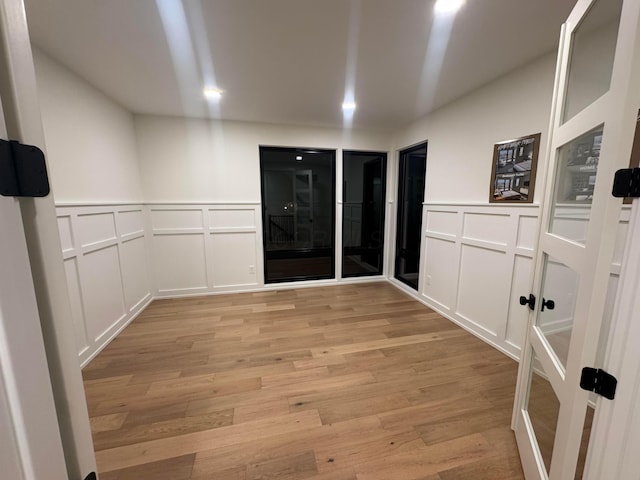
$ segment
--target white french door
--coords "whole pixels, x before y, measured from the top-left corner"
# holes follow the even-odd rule
[[[638,24],[640,13],[640,0],[579,0],[562,29],[559,51],[547,157],[547,176],[542,207],[532,296],[528,298],[531,313],[522,352],[514,409],[513,424],[526,478],[562,480],[582,478],[593,412],[602,398],[590,402],[590,394],[579,386],[582,367],[598,367],[595,362],[621,205],[621,200],[612,197],[611,192],[615,170],[628,166],[640,95]]]
[[[43,478],[54,480],[63,480],[67,478],[67,472],[58,424],[40,324],[19,204],[16,198],[0,196],[0,471],[0,477],[15,480],[27,480]],[[0,140],[8,140],[2,103],[0,98]]]
[[[4,441],[17,443],[17,449],[11,455],[13,464],[18,454],[24,478],[30,480],[84,479],[92,477],[96,464],[82,379],[74,338],[71,310],[57,223],[54,198],[51,194],[43,198],[27,198],[19,200],[9,197],[0,197],[0,367],[7,408],[0,415],[0,424],[13,423],[13,432],[5,437],[0,431],[0,449],[4,448]],[[0,0],[0,93],[3,103],[2,133],[29,145],[35,145],[44,150],[44,140],[36,79],[24,4],[22,0]],[[0,478],[15,478],[6,472],[4,463],[0,463]]]

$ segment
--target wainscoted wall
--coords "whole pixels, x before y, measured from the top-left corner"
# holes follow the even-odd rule
[[[76,205],[58,206],[57,212],[64,262],[69,289],[79,357],[82,367],[86,364],[142,310],[152,299],[151,287],[145,241],[144,207],[139,204],[121,204],[117,205]]]
[[[86,205],[65,205],[57,207],[58,221],[71,300],[79,358],[83,366],[105,346],[154,298],[260,289],[264,287],[262,228],[259,203],[227,203]],[[476,205],[428,203],[424,208],[424,235],[422,247],[420,289],[414,296],[512,357],[518,358],[529,311],[519,305],[519,296],[529,293],[539,210],[537,206]],[[612,266],[603,332],[608,332],[628,224],[629,208],[622,211],[618,232],[616,252]],[[555,333],[571,327],[563,318],[547,326]],[[572,238],[577,238],[588,219],[583,215],[572,231]],[[359,226],[348,223],[348,229],[357,230]]]
[[[535,247],[538,210],[537,206],[511,206],[424,204],[424,233],[421,266],[420,295],[424,301],[458,323],[503,351],[517,357],[527,320],[527,311],[518,304],[519,296],[528,292]]]
[[[515,358],[519,358],[521,344],[528,319],[528,310],[519,304],[519,296],[529,294],[534,259],[539,207],[533,205],[529,206],[443,204],[429,203],[424,206],[424,236],[422,245],[420,290],[417,295],[422,301],[499,349]],[[629,220],[629,208],[622,211],[618,230],[616,252],[612,264],[603,331],[608,332]],[[581,232],[586,232],[584,217],[572,229],[571,238],[579,238]],[[555,333],[570,327],[571,321],[558,321],[554,326]],[[606,344],[606,337],[601,343],[602,349]]]
[[[238,203],[170,204],[154,203],[147,205],[148,236],[151,249],[154,292],[158,297],[253,289],[264,284],[260,203]]]

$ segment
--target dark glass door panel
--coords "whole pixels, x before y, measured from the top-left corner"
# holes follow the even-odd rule
[[[265,265],[265,283],[302,280],[334,278],[334,232],[335,216],[335,151],[288,148],[260,147],[263,220],[263,234]]]
[[[352,277],[382,274],[383,264],[386,181],[386,153],[345,151],[343,155],[343,256],[342,269],[343,277]]]
[[[426,165],[427,144],[425,143],[400,152],[398,183],[398,202],[396,242],[395,278],[417,290],[418,286],[422,222],[422,212],[424,197]]]

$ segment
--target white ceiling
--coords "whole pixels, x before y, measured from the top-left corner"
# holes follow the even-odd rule
[[[433,19],[433,0],[183,0],[25,0],[32,40],[38,47],[133,112],[138,113],[207,117],[276,123],[343,126],[341,106],[347,83],[352,84],[358,106],[353,121],[354,127],[395,129],[556,48],[561,26],[576,0],[468,0],[453,22],[447,42],[447,18]],[[218,107],[209,108],[201,92],[206,79],[213,79],[226,92]],[[444,44],[447,48],[443,60],[438,53]]]

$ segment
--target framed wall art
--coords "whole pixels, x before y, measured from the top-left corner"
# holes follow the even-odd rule
[[[496,143],[494,146],[489,203],[533,203],[536,172],[541,134],[537,133],[519,138]]]

